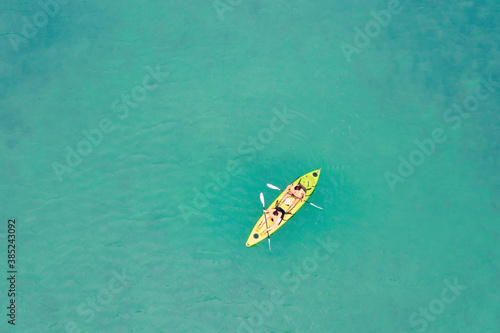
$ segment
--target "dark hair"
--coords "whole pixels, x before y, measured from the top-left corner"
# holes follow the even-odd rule
[[[280,207],[275,207],[277,208],[275,209],[281,213],[281,219],[283,219],[285,214],[285,211]]]
[[[307,193],[307,189],[301,184],[300,185],[300,181],[298,184],[294,185],[294,190],[296,186],[300,186],[304,191],[306,193]]]

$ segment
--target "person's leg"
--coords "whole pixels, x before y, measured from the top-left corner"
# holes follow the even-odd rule
[[[287,211],[291,211],[296,204],[306,196],[304,195],[303,194],[302,198],[301,198],[294,196],[294,201],[291,206],[289,210]]]
[[[300,199],[299,199],[295,197],[294,197],[293,201],[289,208],[288,208],[286,212],[290,212],[294,207],[296,204]]]
[[[281,204],[285,202],[288,197],[290,197],[290,194],[288,193],[286,193],[284,197],[282,199],[279,204],[280,207],[281,205]]]

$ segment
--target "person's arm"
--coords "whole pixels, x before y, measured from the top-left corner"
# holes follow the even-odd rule
[[[268,214],[268,210],[264,210],[265,217],[264,218],[261,223],[260,222],[259,229],[265,222],[267,218],[267,221],[269,221],[271,217]]]
[[[280,201],[279,204],[280,205],[284,202],[285,202],[286,199],[292,195],[293,197],[293,194],[291,194],[288,192],[288,188],[287,186],[287,191],[283,197]]]
[[[275,225],[273,225],[264,231],[265,234],[267,232],[274,228],[279,224],[280,220],[279,219],[273,224]]]

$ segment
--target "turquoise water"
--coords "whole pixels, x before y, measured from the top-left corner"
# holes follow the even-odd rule
[[[42,10],[38,2],[7,2],[1,5],[0,109],[1,199],[1,331],[38,332],[500,332],[499,162],[500,44],[497,1],[428,2],[360,1],[347,2],[278,0],[273,2],[253,0],[185,3],[124,1],[114,4],[95,1],[63,1]],[[261,213],[260,191],[269,203],[279,194],[265,186],[267,182],[282,188],[299,176],[321,167],[322,173],[311,201],[324,210],[305,205],[289,223],[272,236],[270,253],[267,240],[250,249],[244,243]],[[8,219],[16,219],[15,327],[9,323],[7,256]]]

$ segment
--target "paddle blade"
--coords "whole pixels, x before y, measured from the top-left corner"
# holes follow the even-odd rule
[[[267,186],[272,189],[279,190],[281,191],[281,189],[273,185],[268,183]]]
[[[309,204],[319,209],[324,209],[312,203],[308,202]]]
[[[263,206],[264,208],[265,206],[264,196],[263,193],[260,193],[260,200]]]

